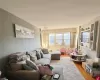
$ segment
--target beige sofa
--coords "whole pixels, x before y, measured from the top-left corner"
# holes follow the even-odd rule
[[[38,60],[36,60],[36,64],[38,65],[39,64],[45,65],[46,64],[50,64],[51,58],[51,54],[44,54],[44,57]]]
[[[33,50],[35,51],[27,52],[20,52],[14,53],[8,56],[8,63],[7,70],[8,68],[7,73],[7,75],[9,80],[40,80],[40,74],[38,70],[24,70],[22,65],[26,63],[24,62],[28,59],[31,59],[29,55],[30,53],[32,56],[36,56],[36,53],[35,52],[39,51],[37,50]],[[51,58],[51,54],[45,54],[47,53],[43,54],[43,58],[38,59],[34,62],[38,65],[41,64],[43,65],[46,64],[50,64]]]

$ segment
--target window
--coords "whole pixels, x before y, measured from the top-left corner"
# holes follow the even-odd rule
[[[66,45],[70,45],[70,32],[66,33],[64,33],[64,44]]]
[[[54,45],[55,43],[55,34],[49,34],[49,45]]]
[[[56,34],[56,44],[58,45],[62,45],[62,44],[63,40],[62,42],[63,38],[63,34]]]
[[[90,37],[90,33],[88,32],[83,32],[82,35],[82,40],[80,41],[85,42],[87,42],[85,43],[89,42]],[[93,37],[90,38],[93,39]]]
[[[69,47],[71,39],[70,37],[70,35],[71,37],[70,32],[66,32],[68,33],[61,33],[53,34],[49,34],[49,45],[68,45]]]

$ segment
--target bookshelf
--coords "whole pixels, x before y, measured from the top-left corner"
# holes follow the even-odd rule
[[[82,43],[79,45],[84,46],[89,48],[90,38],[90,27],[81,27],[81,29],[80,34],[81,38],[80,41],[81,39],[80,43]]]
[[[84,26],[80,26],[79,29],[79,44],[78,42],[79,46],[78,44],[79,50],[80,51],[82,46],[85,47],[90,48],[88,49],[95,51],[99,51],[97,50],[98,44],[99,43],[100,41],[97,40],[98,38],[99,40],[98,36],[99,38],[98,33],[99,35],[98,31],[99,27],[98,29],[99,24],[98,26],[99,22],[97,21],[96,21],[92,23]],[[96,42],[98,41],[98,43]]]
[[[90,49],[92,50],[96,50],[96,45],[97,39],[98,27],[98,21],[97,21],[93,24],[91,24],[90,37]]]

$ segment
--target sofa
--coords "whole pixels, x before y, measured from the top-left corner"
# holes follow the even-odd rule
[[[44,49],[38,48],[40,49],[36,49],[32,51],[22,52],[17,52],[12,54],[8,56],[8,60],[7,64],[6,68],[7,66],[7,76],[9,80],[40,80],[41,77],[40,74],[39,70],[31,69],[33,70],[29,69],[31,70],[23,69],[26,68],[22,66],[25,65],[26,65],[27,60],[29,60],[35,63],[37,67],[38,66],[41,65],[50,64],[50,61],[53,60],[60,60],[60,52],[58,51],[53,52],[49,53],[48,50],[49,49],[46,49],[42,48]]]
[[[9,80],[40,80],[40,75],[39,70],[27,70],[23,69],[23,65],[26,64],[26,60],[30,60],[36,63],[37,66],[41,64],[42,65],[46,64],[50,64],[51,58],[51,54],[48,54],[48,51],[46,54],[46,51],[43,53],[42,49],[37,49],[32,51],[26,52],[17,52],[12,54],[8,56],[7,71],[7,76]],[[42,54],[40,60],[38,56],[37,58],[37,53],[42,53],[43,55]]]

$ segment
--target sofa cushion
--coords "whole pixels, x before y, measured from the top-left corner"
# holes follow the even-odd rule
[[[29,60],[27,60],[26,63],[27,65],[36,70],[38,70],[38,69],[37,65],[33,62]]]
[[[30,56],[30,60],[32,60],[34,62],[37,60],[36,53],[35,49],[34,51],[27,52],[27,56],[28,54]]]
[[[46,64],[50,64],[50,59],[46,58],[42,58],[40,59],[35,62],[37,65],[40,64],[45,65]]]
[[[17,71],[22,69],[22,64],[11,63],[10,66],[11,70],[13,71]]]
[[[21,61],[16,63],[12,63],[11,62],[10,67],[12,71],[22,70],[22,64],[26,64],[26,61]]]
[[[41,49],[44,54],[48,54],[48,52],[49,54],[48,49],[43,48]]]
[[[33,68],[32,68],[26,64],[23,64],[24,71],[25,70],[33,70]]]
[[[10,63],[15,63],[19,61],[22,61],[27,59],[26,52],[18,52],[14,53],[8,56],[9,62]]]
[[[51,54],[44,54],[43,57],[51,60]]]

